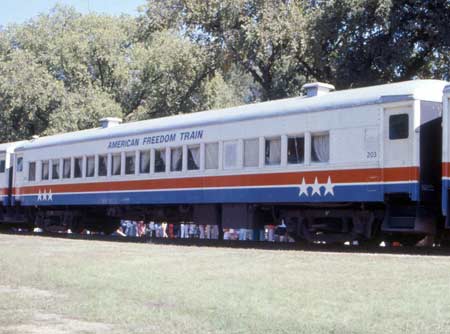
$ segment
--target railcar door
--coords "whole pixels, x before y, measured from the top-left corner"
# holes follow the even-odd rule
[[[7,161],[6,162],[7,154],[6,152],[0,152],[0,192],[1,200],[3,205],[8,205],[8,196],[9,178],[8,171],[6,167]]]
[[[413,106],[403,106],[405,107],[387,108],[384,111],[384,131],[383,164],[384,162],[383,175],[384,187],[386,193],[412,193],[413,188],[411,188],[410,181],[418,178],[418,168],[413,166],[414,133],[413,128]]]
[[[23,156],[24,155],[20,154],[18,155],[12,155],[11,158],[14,157],[13,161],[11,162],[11,166],[13,166],[13,172],[14,176],[13,181],[13,188],[15,189],[12,196],[12,202],[14,205],[15,201],[20,201],[20,189],[22,185],[24,179],[23,177],[24,165]]]

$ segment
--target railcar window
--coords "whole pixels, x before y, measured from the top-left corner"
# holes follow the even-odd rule
[[[304,162],[305,142],[304,137],[289,137],[288,140],[288,148],[287,150],[288,158],[287,160],[289,164],[299,164]]]
[[[329,134],[327,133],[325,134],[320,134],[312,135],[311,140],[311,161],[314,162],[328,162],[329,160]]]
[[[157,149],[159,150],[155,150],[155,166],[154,171],[157,173],[165,172],[166,168],[166,160],[165,149]]]
[[[182,147],[177,147],[175,148],[171,148],[171,163],[170,167],[171,171],[181,171],[182,169],[183,150]]]
[[[90,156],[86,158],[86,177],[94,177],[95,175],[95,158],[94,156]]]
[[[71,160],[70,158],[67,158],[63,159],[63,178],[65,178],[66,179],[71,177]]]
[[[82,158],[80,157],[74,159],[74,177],[77,178],[81,178],[82,176]]]
[[[194,146],[188,147],[188,170],[199,170],[200,168],[200,146],[198,145],[196,146]]]
[[[209,143],[205,145],[205,168],[208,169],[218,169],[219,157],[219,144],[217,143]]]
[[[265,139],[265,164],[268,165],[279,165],[281,162],[281,140],[280,136],[275,138]]]
[[[4,173],[5,171],[5,160],[0,160],[0,173]]]
[[[121,175],[121,154],[114,154],[113,156],[112,154],[111,167],[111,174],[115,176],[120,175]]]
[[[22,172],[23,170],[23,159],[22,157],[18,157],[17,162],[17,172]]]
[[[127,152],[125,158],[125,173],[128,175],[135,174],[135,164],[136,156],[135,152]]]
[[[35,181],[36,179],[36,162],[29,162],[29,167],[28,172],[29,170],[28,180],[31,181]]]
[[[42,161],[42,165],[41,178],[43,180],[48,180],[49,178],[49,161]]]
[[[150,151],[141,151],[140,154],[140,173],[150,173]]]
[[[59,170],[60,166],[60,161],[58,160],[52,160],[52,179],[59,179],[60,175],[59,176],[60,172]]]
[[[107,155],[99,155],[98,160],[98,176],[107,176]]]
[[[247,167],[257,167],[259,164],[259,139],[247,139],[249,140],[244,140],[244,166]]]
[[[227,169],[236,168],[238,165],[238,143],[237,141],[234,141],[230,142],[224,142],[224,168]]]
[[[408,138],[409,134],[409,118],[408,114],[400,114],[396,115],[391,115],[389,118],[389,139],[391,140],[404,139]]]

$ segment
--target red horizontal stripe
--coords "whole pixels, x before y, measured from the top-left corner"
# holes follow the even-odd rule
[[[84,183],[74,184],[56,184],[37,186],[30,186],[14,189],[15,195],[24,194],[33,194],[45,189],[48,191],[50,188],[53,193],[78,192],[120,191],[166,189],[200,188],[223,187],[243,187],[266,186],[279,186],[295,184],[300,184],[304,177],[306,183],[314,183],[316,177],[319,183],[326,183],[329,176],[333,184],[342,183],[391,182],[396,182],[418,180],[419,171],[417,167],[403,167],[401,168],[337,170],[279,173],[238,175],[218,176],[207,176],[183,178],[165,179],[154,179],[127,181]]]
[[[445,177],[450,177],[450,163],[448,162],[443,162],[442,165],[442,176]]]

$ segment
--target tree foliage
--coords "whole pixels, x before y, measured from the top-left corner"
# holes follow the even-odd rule
[[[142,0],[144,5],[138,17],[89,14],[85,16],[69,7],[59,6],[22,24],[0,28],[0,139],[4,141],[28,138],[32,136],[78,130],[96,126],[98,119],[107,116],[117,116],[129,121],[225,107],[251,102],[299,95],[304,83],[317,80],[334,84],[339,89],[418,78],[448,79],[450,75],[450,0],[328,0]]]

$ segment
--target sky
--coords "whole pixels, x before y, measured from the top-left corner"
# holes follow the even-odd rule
[[[146,0],[0,0],[0,25],[6,26],[4,25],[15,23],[21,23],[41,13],[46,13],[57,4],[69,5],[75,7],[79,12],[86,13],[92,12],[112,14],[113,15],[119,15],[122,13],[136,15],[138,6],[145,4]]]

